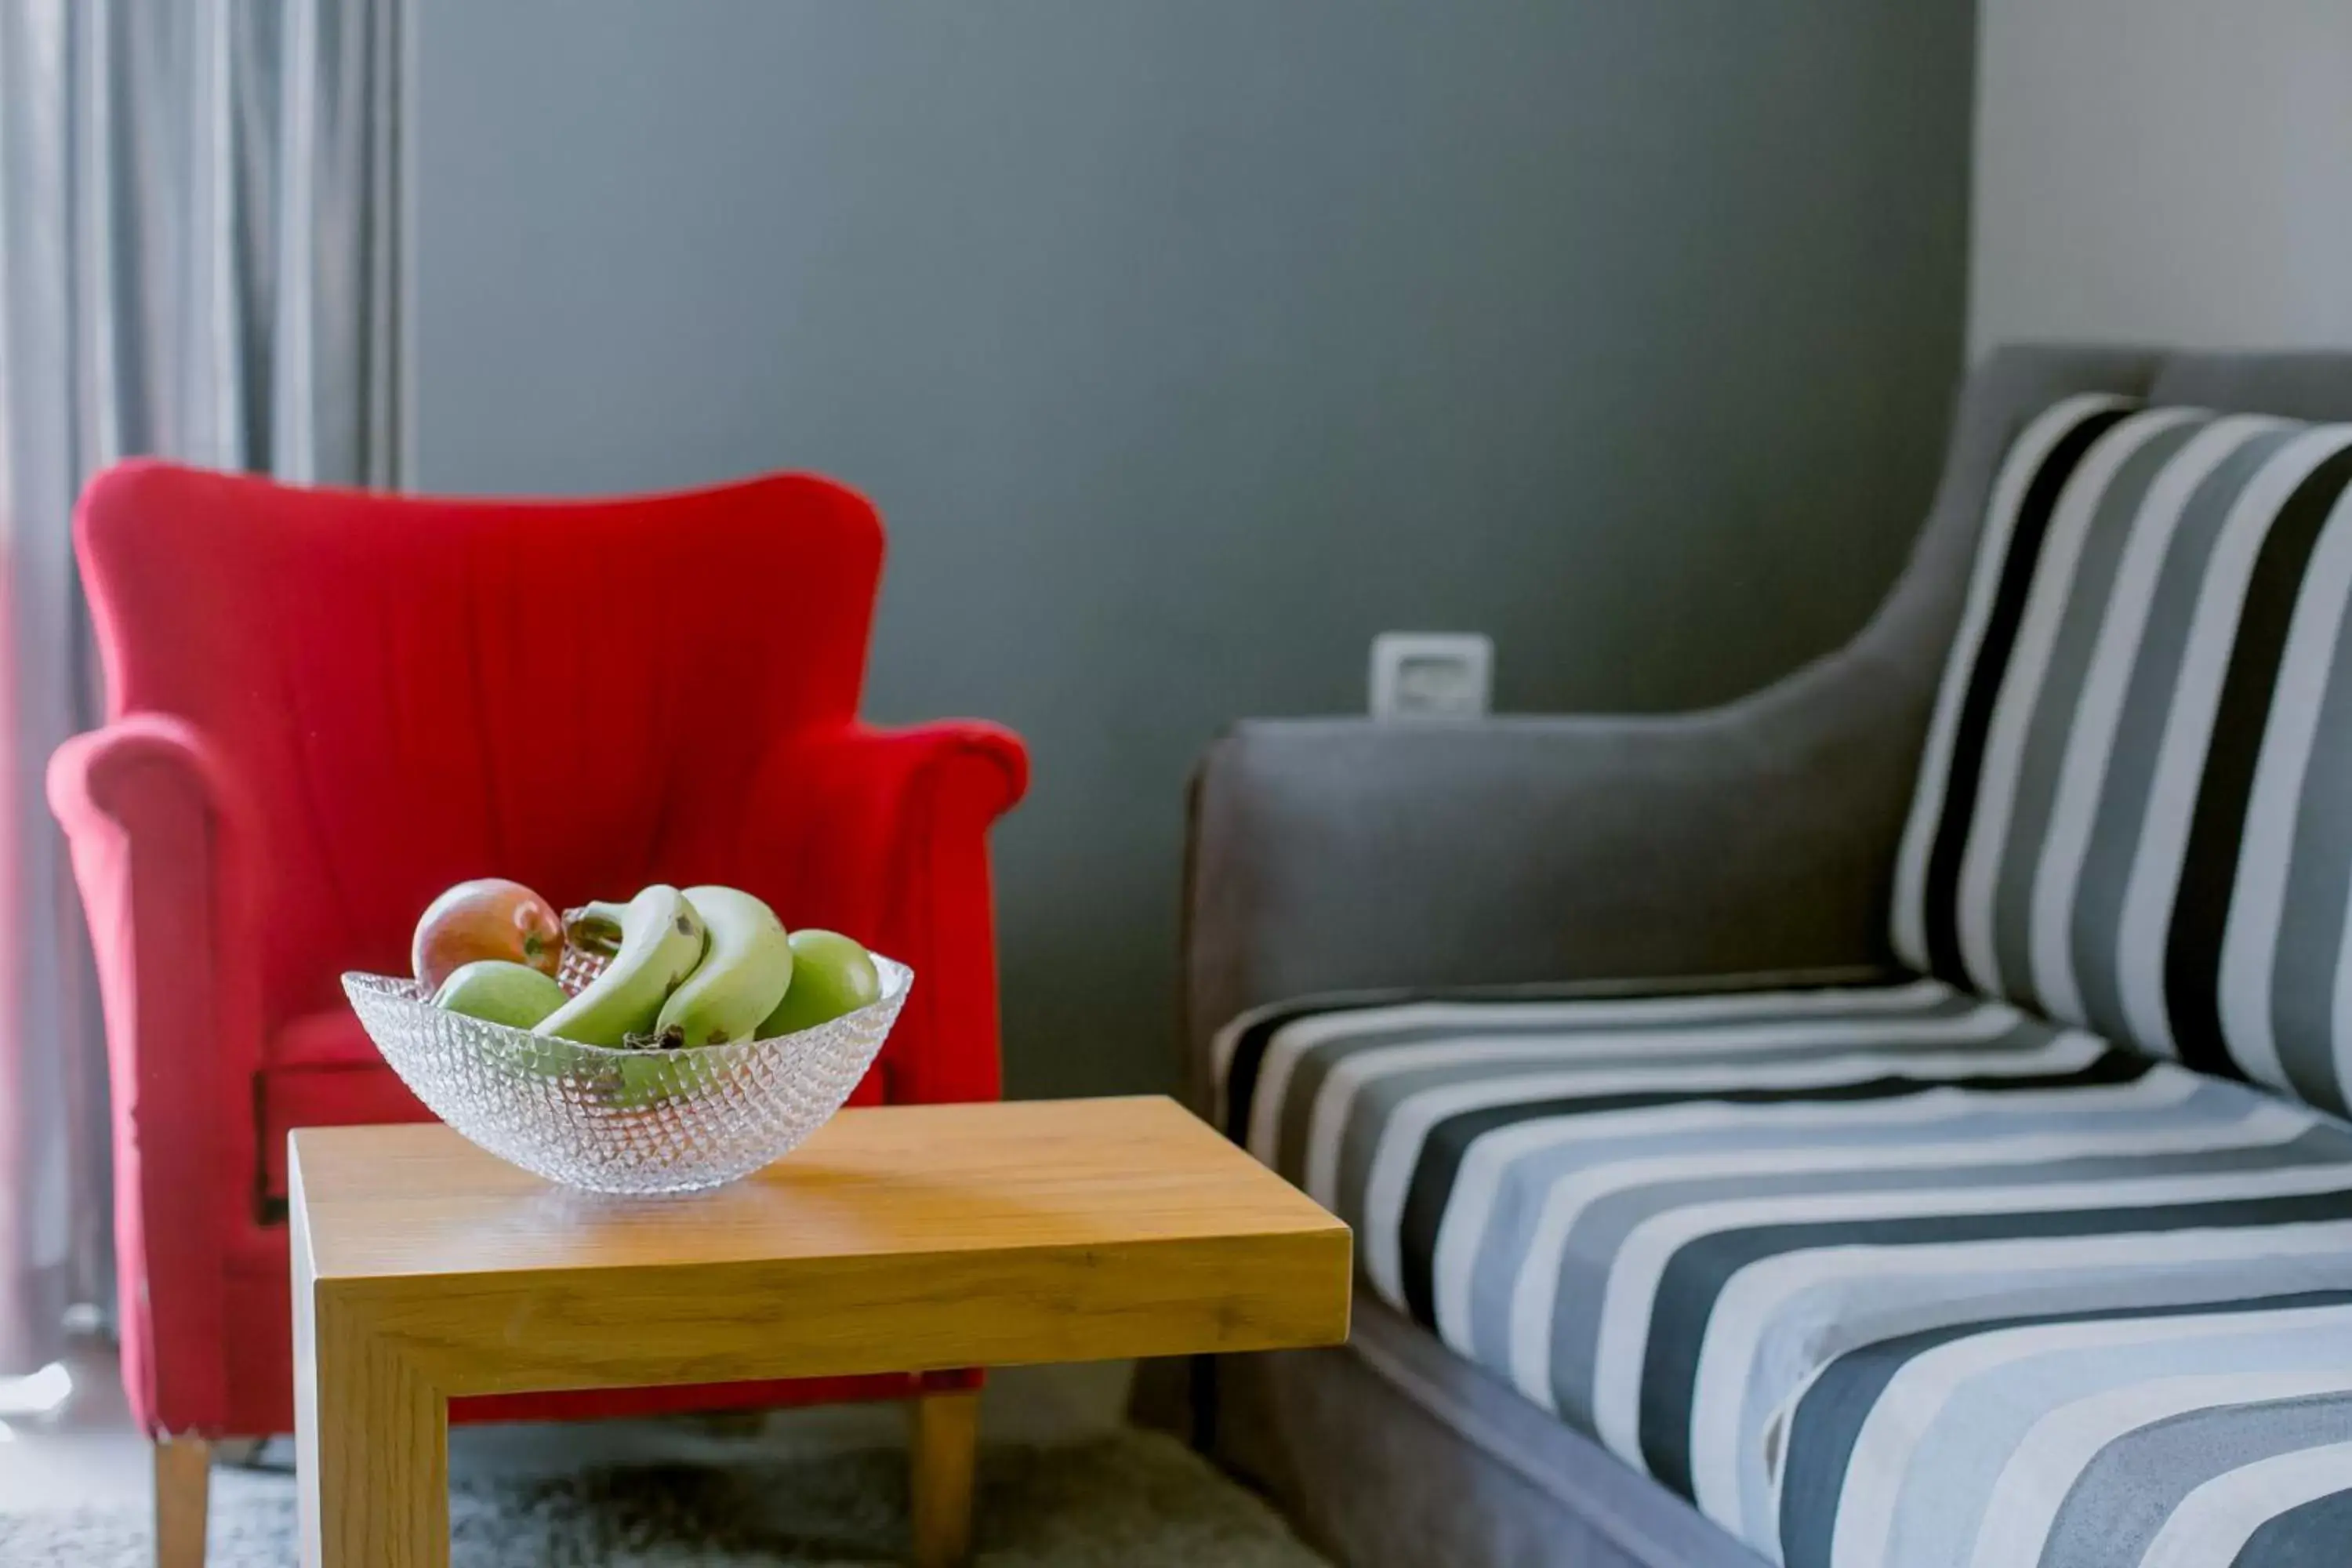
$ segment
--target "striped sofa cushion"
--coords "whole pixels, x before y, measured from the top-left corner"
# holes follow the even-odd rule
[[[2352,427],[2136,405],[2094,395],[2063,401],[2037,418],[2013,444],[1991,493],[1963,618],[1942,683],[1898,863],[1893,928],[1897,952],[1926,972],[2210,1072],[2246,1077],[2342,1113],[2352,1084],[2352,966],[2345,963],[2352,883],[2352,640],[2343,634],[2352,591]]]
[[[1469,1360],[1690,1500],[1724,1529],[1790,1568],[2274,1568],[2352,1558],[2352,1131],[2322,1112],[2137,1053],[1930,979],[1884,986],[1685,997],[1307,1003],[1248,1015],[1219,1035],[1220,1113],[1229,1132],[1354,1226],[1368,1285]]]

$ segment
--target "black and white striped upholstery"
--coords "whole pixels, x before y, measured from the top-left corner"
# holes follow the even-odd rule
[[[1679,1495],[1766,1560],[1793,1568],[2298,1568],[2352,1561],[2352,428],[2090,395],[2065,399],[2027,423],[1997,473],[1895,868],[1894,946],[1924,976],[1880,984],[1658,996],[1430,994],[1309,999],[1247,1013],[1215,1037],[1216,1107],[1229,1133],[1357,1227],[1364,1284],[1459,1354]]]
[[[1245,1016],[1218,1037],[1225,1129],[1355,1227],[1367,1286],[1465,1357],[1680,1495],[1768,1560],[1798,1568],[2280,1568],[2341,1562],[2352,1523],[2352,1131],[2325,1113],[2130,1050],[1932,980],[1865,987],[1608,1000],[1417,998],[1371,1005],[1296,1004]]]
[[[2352,967],[2345,963],[2352,887],[2352,644],[2343,636],[2352,575],[2352,428],[2084,396],[2052,406],[2018,437],[1992,490],[1964,616],[1940,691],[1896,872],[1895,949],[1926,972],[2209,1072],[2247,1078],[2342,1113],[2352,1096]]]

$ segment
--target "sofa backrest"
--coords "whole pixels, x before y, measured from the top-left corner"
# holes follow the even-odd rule
[[[2228,356],[2158,364],[2139,396],[2112,385],[2060,398],[2021,426],[1985,489],[1952,634],[1895,872],[1894,946],[1914,964],[2210,1071],[2252,1078],[2342,1112],[2352,1069],[2352,974],[2344,959],[2352,888],[2352,640],[2343,637],[2352,590],[2352,425],[2309,424],[2292,416],[2352,412],[2352,358]]]
[[[1916,765],[1937,683],[1955,635],[1995,473],[2014,440],[2036,416],[2066,396],[2098,392],[2153,405],[2197,406],[2222,413],[2262,413],[2310,421],[2352,421],[2352,352],[2267,353],[2176,353],[2150,347],[2024,344],[1996,349],[1976,366],[1959,390],[1940,480],[1906,568],[1869,624],[1853,641],[1792,679],[1758,694],[1757,702],[1777,706],[1803,704],[1822,687],[1860,682],[1876,688],[1881,700],[1864,703],[1872,724],[1905,760],[1901,800],[1908,800],[1909,768]]]
[[[1201,775],[1188,901],[1187,1009],[1196,1044],[1244,1008],[1312,991],[1385,984],[1842,972],[1895,965],[1888,915],[1895,863],[1941,672],[1950,651],[1995,471],[2020,430],[2056,401],[2084,391],[2310,418],[2352,418],[2352,355],[2175,355],[2148,348],[2031,346],[1997,351],[1972,373],[1958,398],[1945,467],[1924,527],[1916,512],[1884,521],[1915,539],[1910,563],[1864,629],[1803,668],[1718,708],[1668,716],[1507,718],[1482,725],[1476,737],[1318,720],[1249,723],[1217,746]],[[1594,792],[1615,787],[1631,797],[1667,776],[1715,837],[1704,844],[1666,837],[1640,811],[1577,816]],[[1360,842],[1381,843],[1379,886],[1412,894],[1411,920],[1358,919],[1345,891],[1364,885],[1330,870]],[[1507,857],[1465,854],[1476,837],[1426,804],[1444,798],[1506,801],[1518,837]],[[1520,785],[1574,753],[1581,769],[1558,791]],[[1421,856],[1447,865],[1444,903],[1416,887]],[[1609,889],[1589,899],[1568,885],[1580,879]],[[1562,914],[1623,908],[1628,919]],[[1330,805],[1345,781],[1347,812]]]

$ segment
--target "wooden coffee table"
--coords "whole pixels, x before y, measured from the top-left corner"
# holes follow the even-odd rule
[[[439,1124],[311,1130],[293,1133],[290,1159],[299,1488],[305,1563],[322,1568],[442,1568],[448,1561],[446,1400],[455,1395],[719,1382],[1314,1346],[1347,1337],[1351,1262],[1348,1228],[1169,1100],[1135,1099],[848,1110],[788,1158],[730,1188],[682,1197],[607,1198],[563,1189],[495,1160]],[[923,1400],[915,1426],[915,1558],[927,1568],[966,1554],[975,1424],[971,1394]]]

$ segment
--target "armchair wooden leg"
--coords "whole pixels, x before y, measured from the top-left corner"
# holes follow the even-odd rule
[[[978,1431],[979,1391],[966,1390],[923,1394],[911,1402],[910,1484],[912,1509],[913,1568],[960,1568],[970,1557],[972,1536],[971,1517]]]
[[[203,1568],[205,1557],[211,1444],[196,1437],[165,1438],[153,1444],[155,1568]]]

